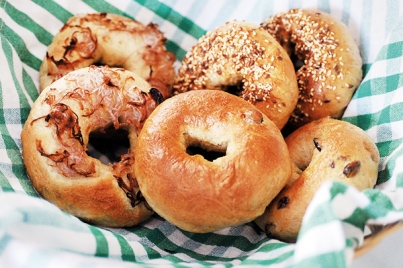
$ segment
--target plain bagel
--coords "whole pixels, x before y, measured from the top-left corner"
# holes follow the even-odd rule
[[[132,226],[145,220],[153,214],[140,194],[133,170],[134,152],[137,135],[146,119],[162,99],[161,94],[140,77],[131,72],[121,69],[91,66],[71,72],[44,89],[33,106],[21,134],[23,159],[29,176],[39,194],[65,211],[93,224],[112,227]],[[114,128],[127,130],[130,143],[130,151],[123,155],[120,162],[107,165],[86,154],[90,132],[103,131],[110,126]]]
[[[175,59],[174,55],[166,50],[165,45],[166,39],[156,24],[144,25],[134,20],[120,15],[107,13],[96,13],[94,14],[81,14],[71,17],[54,37],[52,42],[49,46],[45,57],[40,68],[40,91],[64,75],[71,71],[92,65],[105,65],[127,69],[139,75],[160,91],[165,99],[171,95],[173,82],[175,74],[173,66]]]
[[[295,242],[300,229],[303,216],[314,194],[323,182],[331,179],[340,181],[355,187],[361,191],[368,188],[373,188],[377,180],[380,157],[377,147],[368,134],[358,127],[348,122],[330,118],[325,118],[313,121],[301,127],[287,137],[286,141],[293,164],[293,174],[288,184],[268,207],[263,215],[256,219],[256,223],[264,230],[269,237],[278,239],[288,242]]]
[[[285,142],[278,128],[261,112],[253,105],[231,94],[217,90],[198,90],[179,94],[161,103],[147,120],[138,138],[135,156],[135,171],[141,192],[155,212],[173,224],[186,231],[203,233],[249,222],[264,212],[265,208],[289,180],[291,173],[291,162]],[[211,159],[206,155],[216,153]]]

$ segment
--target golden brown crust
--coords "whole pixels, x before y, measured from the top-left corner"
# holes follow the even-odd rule
[[[372,188],[376,183],[380,158],[378,150],[375,144],[363,130],[347,122],[329,118],[322,119],[313,121],[301,127],[287,137],[286,141],[293,164],[293,176],[288,184],[268,207],[263,215],[256,220],[256,224],[266,232],[268,236],[289,242],[295,241],[300,228],[303,216],[315,192],[325,180],[337,180],[353,186],[360,190]]]
[[[236,94],[256,106],[281,129],[286,123],[296,104],[298,93],[295,74],[292,63],[288,55],[272,36],[254,24],[238,21],[231,21],[204,35],[185,57],[175,79],[174,94],[185,92],[190,90],[211,89],[229,90],[230,87],[241,87]]]
[[[175,74],[173,66],[175,59],[174,55],[166,50],[165,45],[166,39],[155,24],[142,25],[138,22],[123,16],[107,13],[77,15],[70,18],[55,37],[49,46],[46,55],[40,68],[40,91],[70,71],[96,64],[123,68],[136,73],[149,82],[151,86],[157,88],[165,98],[171,96],[173,81]]]
[[[341,117],[353,94],[361,82],[362,76],[362,61],[358,47],[348,28],[342,23],[323,11],[294,9],[287,12],[279,13],[263,22],[260,26],[274,36],[290,55],[294,54],[304,63],[296,72],[300,94],[297,106],[291,117],[288,125],[290,129],[294,129],[313,120],[329,116],[337,118]]]
[[[139,190],[133,169],[134,155],[134,146],[139,132],[145,120],[158,103],[158,95],[144,79],[126,70],[92,66],[71,72],[44,89],[34,104],[21,134],[22,144],[22,154],[28,174],[36,190],[45,198],[58,206],[65,211],[93,224],[115,227],[132,226],[147,219],[153,212],[147,207],[146,203]],[[122,128],[129,132],[130,149],[128,153],[122,156],[121,162],[108,165],[104,165],[97,159],[90,157],[86,153],[90,133],[94,131],[100,131],[112,125],[115,129]]]
[[[262,113],[254,106],[238,97],[222,91],[214,90],[198,90],[179,94],[165,101],[150,115],[139,136],[137,144],[135,170],[141,191],[149,204],[156,212],[170,222],[185,230],[195,232],[208,232],[251,221],[262,213],[267,205],[278,193],[287,182],[291,173],[291,163],[285,143],[278,128]],[[224,155],[209,162],[202,154],[189,155],[187,149],[192,146],[198,146]]]

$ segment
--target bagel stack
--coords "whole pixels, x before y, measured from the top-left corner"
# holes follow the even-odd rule
[[[172,55],[163,48],[165,40],[154,24],[143,26],[127,18],[105,13],[73,16],[65,25],[49,47],[40,70],[42,92],[33,108],[22,133],[23,155],[27,170],[35,187],[42,196],[55,203],[62,209],[90,223],[114,227],[133,226],[149,218],[154,212],[181,229],[192,232],[205,233],[254,221],[270,237],[289,242],[295,242],[303,215],[314,193],[325,179],[341,180],[361,190],[372,187],[376,182],[379,151],[365,132],[348,123],[330,117],[340,118],[361,80],[361,60],[357,46],[345,27],[323,12],[308,10],[293,10],[274,16],[258,25],[243,21],[228,22],[207,33],[185,56],[175,78]],[[103,131],[110,125],[129,130],[130,149],[120,162],[105,166],[86,155],[89,136],[95,126]],[[124,68],[97,67],[92,64],[119,65]],[[303,67],[294,66],[292,59],[296,55]],[[138,50],[125,53],[125,48],[135,46]],[[43,143],[45,133],[51,142]],[[304,35],[309,28],[311,35]],[[116,38],[109,36],[111,30]]]

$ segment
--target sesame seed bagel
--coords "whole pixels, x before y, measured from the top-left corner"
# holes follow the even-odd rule
[[[350,123],[328,117],[308,123],[298,129],[285,138],[293,164],[292,176],[288,184],[267,208],[264,214],[254,221],[260,226],[269,237],[278,239],[288,242],[295,242],[301,227],[302,219],[308,206],[317,190],[325,180],[337,180],[355,187],[361,191],[368,188],[373,188],[377,180],[380,157],[377,147],[370,137],[360,128]]]
[[[70,72],[44,89],[32,107],[21,134],[23,159],[29,176],[38,193],[61,209],[90,223],[104,226],[115,227],[133,226],[149,218],[153,213],[140,194],[133,168],[135,143],[138,133],[147,117],[162,99],[160,93],[139,76],[126,70],[92,66]],[[122,156],[120,162],[106,165],[86,153],[90,133],[97,131],[101,132],[110,126],[127,130],[130,143],[130,151]]]
[[[174,83],[174,94],[180,93],[192,90],[209,89],[223,90],[232,92],[253,104],[281,129],[287,122],[297,102],[298,96],[298,89],[293,65],[288,55],[272,36],[254,24],[243,21],[231,21],[204,35],[199,41],[187,54],[183,60]]]
[[[279,13],[262,23],[261,27],[273,35],[289,54],[295,56],[302,62],[302,66],[297,66],[296,74],[299,88],[299,99],[295,110],[289,120],[289,128],[294,129],[313,120],[329,116],[340,118],[362,79],[362,61],[357,44],[347,26],[330,15],[322,11],[312,10],[294,9],[287,12]]]
[[[240,98],[223,91],[213,90],[197,90],[176,95],[160,104],[149,117],[139,135],[135,155],[135,171],[141,192],[156,213],[183,230],[201,233],[209,232],[251,221],[264,212],[265,208],[289,180],[291,173],[291,164],[286,145],[279,129],[261,112],[254,106]]]
[[[135,20],[119,15],[107,13],[96,13],[94,14],[81,14],[71,17],[54,37],[53,41],[49,46],[45,57],[40,68],[40,91],[69,72],[74,70],[92,65],[106,65],[113,67],[123,68],[136,73],[149,82],[151,86],[158,89],[166,99],[171,95],[173,82],[175,74],[173,66],[175,59],[174,55],[166,50],[164,34],[158,30],[158,26],[154,24],[143,25]]]

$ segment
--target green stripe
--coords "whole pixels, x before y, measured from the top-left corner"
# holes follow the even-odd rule
[[[38,40],[42,43],[46,45],[50,44],[53,38],[53,36],[42,27],[39,25],[27,15],[24,13],[13,7],[11,3],[9,2],[5,8],[6,13],[18,24],[25,28],[34,34]]]
[[[109,255],[108,241],[99,229],[93,226],[89,225],[88,226],[90,230],[93,234],[95,239],[96,239],[96,251],[94,255],[94,256],[99,257],[108,257]]]
[[[366,208],[366,210],[370,211],[375,214],[371,214],[371,218],[375,219],[377,218],[384,217],[387,213],[389,211],[396,211],[395,207],[394,206],[389,197],[383,192],[379,190],[375,189],[372,189],[364,191],[364,193],[371,201],[370,207],[371,206],[377,206],[372,208]]]
[[[59,5],[53,1],[45,0],[33,0],[33,2],[34,2],[46,10],[61,21],[64,22],[66,22],[73,14],[69,12]]]
[[[11,242],[12,242],[14,238],[12,237],[8,234],[3,234],[0,238],[0,255],[4,255],[3,254],[7,247],[10,243]]]
[[[368,63],[364,63],[362,66],[363,73],[363,77],[365,77],[369,71],[372,65],[373,64]]]
[[[32,68],[38,71],[40,66],[42,62],[43,61],[33,56],[27,48],[22,38],[18,35],[10,28],[0,19],[0,24],[2,24],[2,33],[11,44],[17,52],[22,62],[23,62]]]
[[[223,247],[234,247],[246,252],[251,251],[255,249],[269,240],[267,239],[263,239],[255,243],[251,243],[247,238],[238,234],[232,234],[234,235],[229,234],[223,235],[214,233],[208,236],[204,234],[195,233],[183,231],[181,231],[184,235],[193,241],[206,245],[218,246]],[[242,225],[240,228],[241,229],[245,228]],[[284,244],[281,241],[280,244]]]
[[[168,21],[169,21],[188,34],[198,39],[207,32],[189,19],[183,16],[174,10],[170,7],[156,0],[136,0],[136,2],[149,9],[159,16]]]
[[[234,258],[227,258],[218,256],[206,255],[201,254],[197,253],[193,250],[189,250],[174,243],[167,238],[166,234],[162,232],[159,228],[151,229],[140,225],[128,230],[132,232],[141,237],[145,238],[151,242],[157,247],[169,253],[182,253],[194,259],[201,261],[230,261]],[[161,258],[176,262],[182,261],[181,259],[171,254],[168,255]],[[222,245],[214,245],[218,249]],[[236,258],[241,260],[247,256]],[[216,234],[204,235],[207,236],[213,236]],[[222,247],[223,249],[226,247]]]
[[[403,42],[394,42],[396,43],[391,43],[385,46],[383,46],[377,56],[376,60],[379,61],[384,60],[388,60],[398,58],[403,56]]]
[[[396,162],[397,158],[401,155],[402,155],[401,149],[398,151],[396,151],[403,142],[403,139],[397,139],[399,140],[394,140],[378,143],[377,144],[381,157],[386,157],[394,153],[394,157],[390,158],[385,168],[378,173],[378,177],[377,182],[378,185],[387,181],[391,178],[393,174],[393,170],[395,170]]]
[[[198,39],[206,33],[206,30],[200,27],[191,20],[183,16],[179,13],[174,10],[170,7],[158,1],[154,0],[136,0],[137,3],[151,10],[157,15],[175,25],[184,32],[188,35]],[[181,61],[186,55],[187,51],[183,49],[176,43],[171,40],[167,40],[166,43],[167,50],[173,52],[178,60]]]
[[[135,262],[136,260],[133,250],[129,243],[123,237],[118,234],[114,233],[111,233],[115,236],[119,243],[121,250],[121,252],[122,260],[127,261]]]
[[[11,76],[13,80],[14,85],[18,95],[20,105],[19,105],[21,108],[17,110],[1,110],[3,111],[2,115],[4,116],[8,114],[11,118],[17,114],[19,114],[20,118],[19,117],[19,122],[14,122],[17,123],[25,122],[25,121],[28,115],[27,110],[22,107],[29,107],[29,104],[25,96],[22,91],[22,89],[17,78],[14,68],[13,55],[13,51],[9,43],[5,40],[3,36],[0,35],[1,47],[2,45],[3,52],[7,60]],[[3,100],[3,96],[1,96],[2,101]],[[4,112],[7,111],[11,111],[7,113]],[[2,106],[0,107],[4,107],[2,102]],[[5,123],[7,122],[5,121],[1,121]],[[3,89],[1,89],[2,91],[3,93]],[[16,148],[18,148],[17,145]]]
[[[29,96],[32,101],[35,101],[37,98],[39,94],[39,92],[31,76],[27,73],[25,69],[23,69],[22,72],[22,81],[24,85],[24,87]],[[21,112],[21,122],[25,122],[28,116],[30,111],[30,107],[28,106],[22,106],[26,109],[22,109]]]
[[[347,117],[342,119],[347,121],[363,129],[363,130],[367,130],[375,126],[379,126],[383,124],[387,124],[393,122],[402,120],[400,114],[403,109],[403,103],[395,103],[397,104],[390,105],[375,113],[371,114],[358,115],[353,117]],[[387,133],[381,133],[384,135]]]
[[[356,92],[354,98],[357,99],[364,97],[368,97],[372,96],[379,95],[394,91],[398,88],[403,86],[403,79],[400,74],[394,74],[389,76],[371,79],[372,80],[367,80],[362,83]]]
[[[28,114],[28,109],[21,108],[19,109],[1,109],[0,116],[0,130],[2,138],[4,142],[7,154],[11,162],[13,163],[12,168],[13,173],[18,179],[25,192],[30,195],[36,196],[36,193],[32,186],[32,185],[27,176],[20,151],[20,149],[16,141],[11,136],[7,128],[8,123],[20,124],[25,121]],[[8,64],[9,68],[14,84],[19,96],[20,107],[29,107],[26,99],[22,92],[21,88],[16,77],[13,61],[13,51],[8,42],[0,34],[1,45]],[[0,83],[0,94],[1,107],[3,107],[3,93],[6,91],[11,89],[3,89],[3,85]]]
[[[7,178],[4,174],[2,170],[4,170],[3,165],[4,164],[0,163],[0,188],[5,192],[15,192],[15,191],[12,187]],[[1,242],[0,244],[1,246]]]

